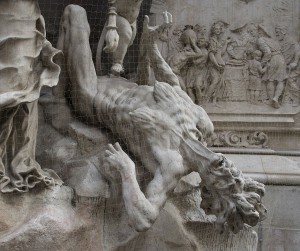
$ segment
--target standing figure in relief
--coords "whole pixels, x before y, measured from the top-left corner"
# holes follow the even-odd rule
[[[267,67],[265,74],[263,76],[263,81],[265,81],[267,85],[268,104],[269,103],[275,108],[280,108],[279,99],[283,93],[285,85],[285,81],[287,77],[285,60],[281,52],[281,48],[277,41],[271,38],[271,36],[262,25],[258,25],[258,38],[257,43],[259,50],[263,51],[262,65]]]
[[[249,39],[250,41],[249,35],[246,31],[246,24],[233,28],[232,30],[231,28],[231,32],[237,34],[237,38],[232,40],[231,44],[230,42],[227,48],[227,52],[230,58],[227,63],[228,64],[234,66],[241,66],[245,65],[247,57],[247,53],[249,48]]]
[[[209,101],[212,99],[213,103],[217,103],[217,98],[222,96],[222,91],[224,88],[223,74],[225,65],[225,63],[222,57],[226,51],[229,42],[231,42],[231,38],[227,38],[226,41],[222,40],[222,36],[224,33],[225,26],[228,25],[222,21],[217,21],[219,22],[214,23],[211,29],[211,35],[209,49],[209,65],[210,79],[210,83],[208,87],[206,100]]]
[[[189,25],[187,25],[180,38],[181,39],[179,39],[183,46],[183,49],[180,51],[171,56],[169,60],[169,64],[172,70],[177,76],[179,79],[180,84],[181,88],[185,91],[187,91],[186,80],[185,76],[188,69],[187,65],[189,61],[202,55],[202,51],[198,48],[197,43],[197,36],[195,32],[193,31],[193,27]]]
[[[286,84],[286,92],[285,99],[288,99],[293,105],[298,106],[300,99],[300,87],[298,81],[300,77],[300,46],[292,37],[287,34],[287,26],[276,26],[275,30],[275,34],[278,41],[281,47],[281,51],[285,60],[287,67],[288,72],[288,76]]]
[[[207,49],[208,43],[205,37],[200,37],[197,42],[197,44],[202,53],[196,58],[192,60],[192,66],[188,68],[186,80],[187,89],[187,93],[194,102],[199,105],[204,98],[205,91],[207,87],[207,74],[208,70],[207,67],[208,55],[208,51]]]
[[[257,104],[259,99],[260,94],[262,90],[262,84],[261,77],[264,72],[265,74],[266,68],[262,68],[261,62],[260,61],[262,56],[262,52],[258,50],[257,50],[252,53],[253,59],[248,61],[249,79],[248,91],[249,93],[249,102],[253,104]]]
[[[206,35],[207,31],[207,27],[205,25],[201,25],[197,24],[194,27],[194,31],[196,32],[198,41],[200,41],[198,40],[204,37],[206,37],[207,33]]]
[[[101,75],[101,57],[102,49],[107,53],[111,54],[112,58],[111,74],[118,76],[124,71],[123,66],[123,61],[129,46],[131,46],[136,36],[137,29],[136,24],[137,17],[138,17],[142,0],[108,0],[109,8],[108,19],[105,27],[102,33],[99,41],[97,50],[96,61],[97,75]],[[106,45],[103,49],[104,41]]]
[[[183,49],[183,46],[181,42],[180,43],[180,38],[185,28],[185,26],[183,25],[179,25],[174,28],[169,39],[169,56],[171,56],[177,53]],[[169,58],[166,60],[169,61]]]

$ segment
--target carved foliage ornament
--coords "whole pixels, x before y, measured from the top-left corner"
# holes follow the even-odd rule
[[[248,148],[268,148],[269,139],[267,135],[263,132],[257,131],[249,133],[249,132],[224,131],[224,132],[215,133],[210,144],[211,146],[218,147],[234,147],[243,148],[241,147]]]

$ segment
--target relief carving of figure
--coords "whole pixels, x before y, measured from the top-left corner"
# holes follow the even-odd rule
[[[169,64],[173,72],[178,76],[181,88],[185,91],[187,91],[186,81],[186,77],[188,68],[188,62],[191,60],[200,56],[202,56],[202,51],[198,48],[197,43],[197,35],[194,31],[192,26],[188,25],[186,25],[185,29],[181,35],[179,39],[183,47],[184,48],[180,51],[170,56],[169,60]]]
[[[285,85],[285,81],[287,77],[286,66],[284,58],[281,52],[281,48],[277,41],[275,41],[263,26],[259,24],[258,29],[258,38],[257,43],[259,50],[261,50],[263,54],[262,60],[261,62],[263,66],[267,66],[264,74],[262,79],[266,82],[267,87],[268,103],[272,105],[275,109],[280,107],[279,98],[283,95]]]
[[[253,104],[258,104],[259,98],[262,90],[263,90],[262,86],[262,82],[261,77],[262,79],[262,74],[265,73],[266,69],[267,68],[263,68],[261,64],[262,52],[258,50],[257,50],[252,53],[252,59],[248,61],[249,79],[248,90],[249,102]]]
[[[201,38],[206,37],[207,33],[206,35],[207,31],[207,27],[204,25],[196,24],[194,27],[194,31],[195,31],[197,35],[197,39],[199,40]]]
[[[37,0],[29,0],[25,1],[21,0],[12,1],[8,0],[4,0],[0,2],[0,45],[0,154],[0,191],[4,193],[9,192],[25,192],[39,184],[49,185],[62,184],[58,176],[51,170],[43,170],[35,159],[35,155],[36,139],[38,127],[38,100],[42,86],[53,86],[57,84],[60,71],[59,66],[53,62],[54,58],[60,51],[54,49],[46,38],[45,26],[44,19],[41,15]]]
[[[238,35],[239,36],[235,39],[228,45],[227,52],[230,58],[230,59],[225,63],[230,65],[237,66],[245,65],[247,57],[248,46],[249,40],[249,36],[247,32],[246,31],[246,24],[233,28],[231,31],[232,32]]]
[[[169,57],[182,50],[183,49],[183,45],[180,41],[180,38],[185,28],[185,26],[183,25],[178,25],[180,26],[176,26],[172,31],[171,35],[169,39],[169,46],[170,48],[169,53]],[[168,59],[169,61],[169,58]]]
[[[208,48],[207,50],[208,43],[205,37],[203,36],[199,38],[198,37],[197,45],[201,51],[201,53],[198,57],[193,59],[190,66],[187,71],[186,80],[187,93],[192,100],[197,104],[200,104],[203,100],[205,96],[205,92],[207,88],[207,76],[208,70],[207,66],[208,56]]]
[[[219,22],[214,23],[211,29],[211,34],[209,48],[209,63],[210,81],[206,95],[209,102],[212,98],[213,103],[216,103],[218,98],[222,97],[224,94],[224,88],[225,90],[224,83],[223,75],[225,63],[222,57],[225,53],[227,49],[228,43],[232,41],[230,37],[223,41],[222,37],[224,33],[224,30],[228,25],[222,21],[217,21]]]
[[[226,100],[233,101],[247,101],[247,93],[246,91],[249,78],[249,72],[247,68],[247,62],[249,51],[253,50],[252,49],[251,37],[247,31],[247,24],[243,24],[239,23],[233,25],[233,28],[230,29],[232,33],[232,41],[228,45],[227,50],[227,54],[228,58],[226,61],[226,65],[224,71],[224,77]]]
[[[300,77],[300,46],[292,37],[287,34],[287,26],[279,25],[275,27],[275,33],[276,37],[279,42],[284,59],[287,66],[288,76],[286,84],[286,90],[285,97],[286,101],[291,102],[295,106],[299,105],[300,97],[300,86],[298,81]]]
[[[141,3],[142,5],[142,0],[108,0],[109,8],[108,19],[105,27],[102,32],[98,45],[96,59],[96,66],[97,74],[100,75],[101,73],[101,59],[102,49],[112,57],[112,62],[111,73],[118,76],[124,71],[123,66],[123,61],[125,56],[127,52],[128,47],[132,44],[136,36],[137,29],[136,25],[136,21],[139,14]],[[104,41],[106,45],[104,48]]]

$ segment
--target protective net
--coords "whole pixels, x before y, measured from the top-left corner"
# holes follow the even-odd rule
[[[119,14],[117,24],[120,37],[119,46],[126,46],[124,60],[118,61],[119,54],[104,53],[105,42],[99,48],[99,42],[110,32],[108,16],[116,10],[109,7],[107,0],[38,0],[44,23],[37,9],[24,26],[24,32],[14,40],[34,39],[35,43],[30,55],[16,53],[22,50],[22,44],[10,43],[5,50],[0,50],[5,60],[9,58],[16,64],[28,64],[27,59],[42,55],[23,72],[34,85],[0,87],[0,187],[2,192],[27,192],[36,186],[68,185],[74,189],[74,207],[87,211],[88,218],[103,227],[101,239],[106,250],[126,246],[123,250],[162,250],[168,250],[177,245],[185,250],[228,250],[223,245],[234,246],[235,250],[244,250],[239,240],[246,240],[249,250],[256,250],[257,238],[242,222],[252,226],[264,209],[257,197],[264,195],[259,184],[244,181],[239,184],[240,172],[234,171],[227,177],[227,171],[212,170],[203,175],[209,179],[200,184],[201,178],[196,172],[180,180],[175,177],[184,175],[178,163],[189,158],[192,162],[197,160],[193,155],[177,156],[174,151],[183,152],[181,144],[172,149],[176,137],[191,133],[194,140],[207,143],[210,150],[227,155],[246,175],[267,185],[266,205],[271,206],[269,220],[258,224],[258,250],[268,250],[273,234],[283,235],[298,232],[300,223],[288,224],[284,221],[284,211],[300,211],[292,208],[299,199],[296,194],[299,185],[300,79],[300,47],[297,39],[299,31],[293,19],[290,32],[293,38],[280,43],[280,35],[288,35],[286,24],[290,19],[280,12],[285,8],[291,11],[300,6],[296,1],[289,5],[275,4],[272,10],[283,18],[278,26],[267,20],[267,27],[276,30],[270,35],[262,24],[262,14],[253,15],[257,5],[243,9],[249,1],[239,1],[233,5],[213,1],[193,2],[193,8],[184,8],[185,1],[176,1],[172,4],[158,0],[130,1],[122,7],[128,12]],[[151,225],[156,219],[152,219],[151,203],[165,206],[158,221],[150,232],[139,238],[135,230],[142,231],[148,227],[144,222],[133,222],[134,215],[146,214]],[[226,220],[236,215],[231,208],[230,215],[226,210],[233,203],[239,204],[246,217],[238,216],[234,226]],[[197,124],[206,115],[192,106],[189,101],[203,107],[213,122],[215,131],[211,132],[209,123]],[[242,186],[250,202],[243,205],[236,194]],[[140,14],[127,27],[119,20],[128,18],[135,10]],[[178,229],[183,240],[173,240],[169,228]],[[158,185],[172,181],[175,189],[167,192]],[[169,86],[154,81],[168,82],[184,90],[180,95]],[[1,69],[3,76],[10,76],[16,73],[11,69]],[[211,225],[214,221],[219,231],[227,234],[219,236]],[[212,175],[224,178],[224,183],[217,184]],[[146,15],[150,16],[149,26],[143,25]],[[163,175],[170,166],[174,171],[168,176]],[[26,30],[33,22],[34,35]],[[113,74],[114,68],[119,62],[119,74]],[[133,169],[123,173],[121,169],[132,165]],[[172,19],[166,10],[173,14],[173,24],[166,24]],[[210,192],[209,188],[218,186],[217,192]],[[13,90],[15,96],[2,95]],[[53,46],[45,45],[45,36]],[[138,186],[143,193],[133,193]],[[52,81],[58,81],[58,86],[52,87]],[[254,38],[252,33],[265,34]],[[187,144],[193,152],[200,151]],[[234,232],[243,231],[234,236],[228,229]],[[200,208],[202,192],[202,205],[207,214]],[[293,201],[285,200],[288,193]],[[300,11],[293,11],[294,15],[300,16]],[[5,38],[5,42],[11,34],[7,31]],[[236,185],[230,187],[231,177]],[[153,182],[159,171],[162,175]],[[59,76],[58,69],[56,63],[62,68]],[[149,86],[137,88],[136,84]],[[119,156],[107,161],[109,156]],[[253,186],[258,196],[253,196]],[[17,82],[9,78],[7,82]],[[27,92],[19,94],[19,89]],[[276,222],[275,217],[282,217]]]

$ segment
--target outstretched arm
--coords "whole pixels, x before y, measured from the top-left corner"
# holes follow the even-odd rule
[[[154,74],[157,81],[166,82],[172,86],[176,86],[180,88],[179,80],[175,73],[173,72],[171,68],[164,59],[161,54],[157,46],[156,41],[165,30],[171,27],[172,23],[172,15],[167,12],[163,12],[164,20],[164,24],[157,26],[149,26],[149,17],[145,16],[143,31],[143,37],[144,37],[143,41],[145,44],[144,50],[147,50],[147,58],[141,58],[139,64],[143,64],[147,59],[150,63],[150,66],[153,70]],[[142,71],[138,74],[143,73]],[[147,68],[148,66],[149,64],[147,64]]]
[[[116,168],[121,175],[122,181],[123,200],[132,225],[138,231],[145,231],[150,228],[157,218],[161,209],[164,205],[168,197],[168,194],[175,188],[178,181],[178,172],[181,172],[183,168],[180,160],[176,157],[178,153],[170,151],[160,154],[158,161],[161,168],[157,168],[153,179],[148,186],[145,194],[142,192],[136,178],[135,165],[126,153],[122,149],[118,143],[114,145],[109,145],[106,153],[107,157],[106,160],[110,166]],[[164,170],[163,168],[168,168],[168,170]]]

